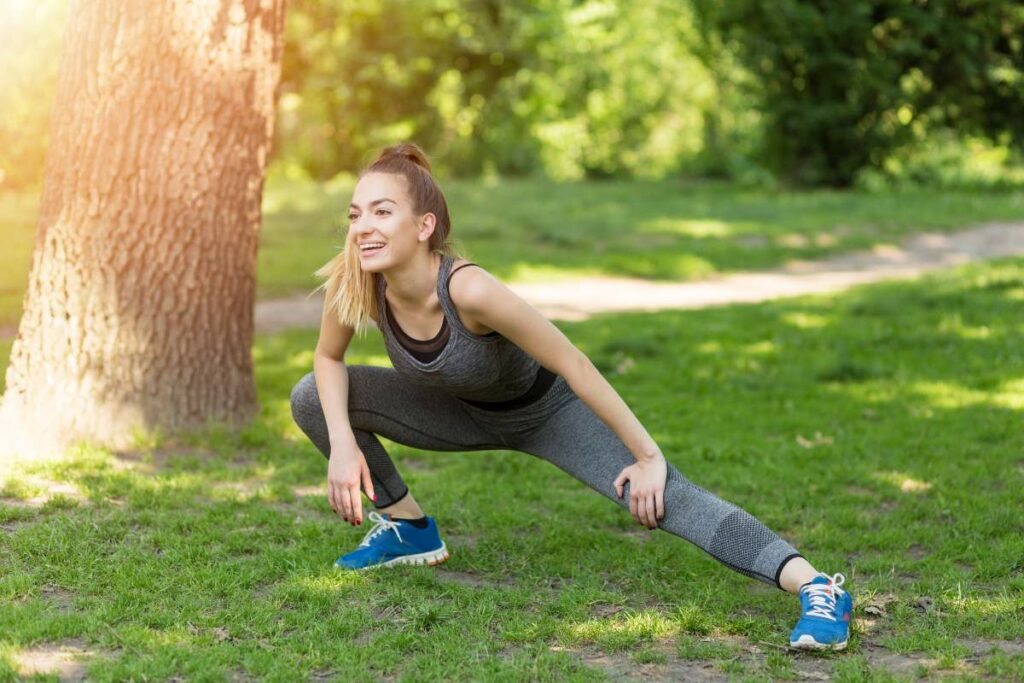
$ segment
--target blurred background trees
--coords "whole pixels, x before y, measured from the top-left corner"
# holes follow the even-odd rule
[[[802,0],[501,0],[291,0],[272,173],[322,180],[358,170],[383,145],[412,138],[429,150],[442,173],[456,176],[541,175],[556,179],[719,177],[743,183],[883,187],[899,183],[982,186],[1020,182],[1024,131],[1024,9],[1019,3],[993,0],[863,0],[839,4]],[[60,31],[68,0],[9,0],[0,11],[19,15],[0,22],[6,70],[0,94],[0,189],[32,186],[40,179]]]
[[[49,136],[49,115],[55,91],[62,35],[68,11],[68,0],[18,0],[0,3],[0,87],[0,191],[39,185]]]
[[[948,142],[952,133],[975,136],[1019,150],[1024,140],[1024,4],[994,0],[864,0],[836,3],[801,0],[694,0],[704,20],[726,38],[729,48],[752,74],[759,108],[764,116],[764,142],[758,156],[775,171],[805,185],[852,185],[861,170],[886,168],[886,160],[926,143],[930,135]]]

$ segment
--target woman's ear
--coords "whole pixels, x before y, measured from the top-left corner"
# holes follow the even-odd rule
[[[429,239],[433,233],[436,226],[436,216],[432,213],[428,212],[421,217],[420,222],[420,229],[418,237],[418,241],[425,241]]]

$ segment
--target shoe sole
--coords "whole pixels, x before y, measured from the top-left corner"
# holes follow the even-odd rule
[[[433,566],[438,565],[448,560],[451,557],[444,543],[442,542],[441,548],[423,553],[398,557],[388,561],[367,566],[357,569],[360,570],[372,569],[377,567],[401,565],[424,565]],[[348,570],[352,568],[342,566],[335,564],[335,567]]]
[[[807,634],[794,641],[790,641],[790,647],[799,650],[813,650],[820,651],[825,650],[840,651],[846,648],[848,641],[845,640],[841,642],[832,644],[826,643],[820,643]]]

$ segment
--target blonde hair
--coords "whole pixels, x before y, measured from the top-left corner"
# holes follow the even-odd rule
[[[431,253],[456,257],[460,256],[451,239],[451,220],[445,197],[431,173],[431,167],[423,150],[415,143],[403,143],[385,147],[374,162],[360,172],[360,177],[371,172],[388,173],[405,176],[407,192],[411,199],[414,213],[419,216],[429,212],[436,216],[435,228],[428,241]],[[314,273],[325,280],[313,293],[322,289],[328,292],[336,285],[335,293],[329,304],[341,324],[361,331],[372,323],[368,313],[377,308],[374,274],[361,270],[358,247],[353,233],[349,232],[342,250]]]

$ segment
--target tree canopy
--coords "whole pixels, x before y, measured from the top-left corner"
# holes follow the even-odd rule
[[[718,176],[743,181],[782,179],[799,184],[844,186],[879,176],[935,180],[981,147],[996,168],[1021,161],[1024,136],[1024,8],[1006,0],[859,1],[832,4],[809,0],[715,2],[711,0],[417,0],[293,0],[289,6],[273,166],[319,180],[356,170],[384,145],[411,138],[430,150],[440,172],[459,176],[540,174],[556,179],[623,177]],[[12,33],[1,47],[9,86],[0,90],[0,189],[31,185],[40,179],[55,61],[67,0],[41,0],[22,9],[23,30]]]

